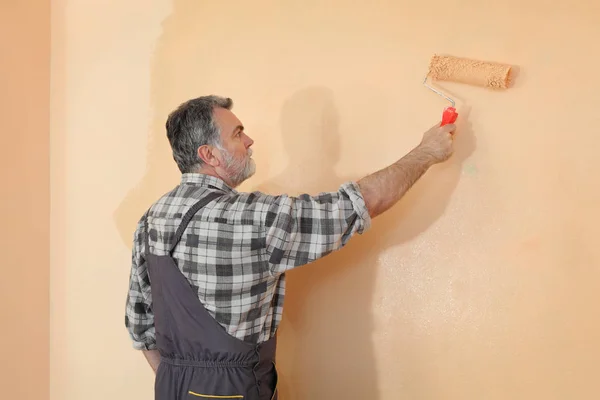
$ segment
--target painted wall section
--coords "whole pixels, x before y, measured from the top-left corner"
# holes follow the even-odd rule
[[[456,97],[460,115],[455,154],[451,161],[431,169],[395,208],[374,221],[373,229],[336,254],[291,273],[278,357],[283,399],[531,399],[597,398],[600,394],[597,372],[600,326],[597,316],[600,285],[599,217],[598,106],[599,81],[594,79],[599,59],[600,11],[596,1],[582,1],[550,7],[542,0],[493,3],[465,0],[448,7],[448,2],[377,1],[373,2],[306,1],[202,2],[187,0],[144,2],[61,0],[53,3],[53,108],[58,116],[52,126],[53,165],[54,231],[52,330],[53,399],[151,398],[153,376],[142,355],[132,350],[123,323],[132,235],[137,219],[156,198],[176,185],[180,178],[165,137],[164,124],[168,112],[188,98],[211,93],[233,97],[236,111],[254,140],[258,174],[240,189],[297,193],[332,190],[345,181],[358,178],[394,162],[418,143],[423,132],[438,121],[446,102],[421,85],[431,54],[444,53],[518,65],[515,87],[501,93],[455,84],[440,85]]]
[[[49,238],[50,222],[49,124],[50,58],[50,2],[45,0],[0,1],[0,114],[2,137],[0,161],[0,176],[2,199],[0,210],[2,229],[0,244],[2,278],[0,280],[0,343],[2,347],[0,359],[0,396],[4,399],[49,399],[49,282],[50,272]]]

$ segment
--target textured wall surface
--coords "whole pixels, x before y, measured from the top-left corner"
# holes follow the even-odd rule
[[[291,272],[279,347],[280,386],[284,400],[331,399],[588,399],[600,397],[597,375],[600,329],[597,310],[600,281],[599,221],[600,213],[598,106],[599,81],[593,79],[599,61],[600,9],[593,0],[548,7],[546,1],[506,1],[489,5],[473,0],[446,2],[378,1],[372,2],[310,1],[199,2],[194,0],[110,2],[59,0],[53,3],[53,107],[57,116],[52,126],[53,184],[53,321],[53,399],[152,398],[152,373],[141,355],[132,350],[123,323],[132,235],[137,219],[157,197],[178,183],[179,175],[165,138],[164,121],[169,111],[188,98],[211,93],[231,96],[236,103],[234,110],[253,139],[258,173],[240,189],[295,193],[326,191],[393,163],[420,141],[422,132],[439,120],[446,102],[421,85],[430,57],[437,52],[516,65],[515,86],[503,93],[457,84],[439,85],[456,97],[459,116],[455,155],[449,162],[432,168],[398,205],[374,222],[371,231],[329,257]]]

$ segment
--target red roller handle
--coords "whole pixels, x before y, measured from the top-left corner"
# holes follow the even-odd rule
[[[445,108],[443,112],[442,121],[440,126],[443,126],[449,124],[453,124],[456,120],[458,116],[458,114],[456,111],[455,107],[450,107],[450,106]]]

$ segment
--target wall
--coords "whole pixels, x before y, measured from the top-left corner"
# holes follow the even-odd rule
[[[502,94],[454,83],[442,86],[456,97],[460,115],[455,157],[431,170],[395,208],[374,221],[373,229],[340,252],[291,273],[279,351],[282,398],[289,400],[348,398],[475,399],[596,398],[600,393],[596,377],[600,323],[596,319],[600,272],[600,250],[592,241],[600,234],[597,148],[599,144],[597,102],[600,83],[592,78],[597,68],[600,8],[592,1],[550,6],[540,0],[525,2],[511,0],[492,5],[466,0],[448,6],[447,2],[285,2],[265,1],[225,3],[182,0],[111,2],[60,0],[53,3],[53,108],[57,116],[52,126],[53,196],[53,316],[52,399],[152,398],[152,375],[141,354],[132,351],[123,323],[132,235],[136,220],[152,201],[178,183],[179,175],[164,137],[166,113],[190,97],[212,92],[233,97],[236,111],[254,140],[258,174],[240,189],[296,193],[335,189],[341,182],[358,178],[394,162],[419,142],[422,132],[439,120],[445,101],[421,86],[430,56],[437,52],[510,63],[519,68],[514,87]]]
[[[49,279],[50,275],[49,234],[50,225],[49,216],[50,177],[49,165],[50,17],[50,1],[44,0],[0,1],[0,118],[2,122],[2,140],[0,160],[0,181],[2,185],[2,201],[0,209],[2,232],[0,243],[2,278],[0,282],[0,341],[2,348],[0,367],[0,385],[3,399],[49,399]]]

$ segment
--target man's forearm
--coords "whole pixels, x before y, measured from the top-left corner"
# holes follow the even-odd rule
[[[154,372],[155,374],[157,370],[160,363],[160,354],[158,350],[143,350],[143,353]]]
[[[419,145],[395,163],[385,168],[367,176],[357,182],[362,193],[371,218],[375,217],[386,211],[402,198],[405,194],[416,182],[435,162],[433,157],[429,154]]]

